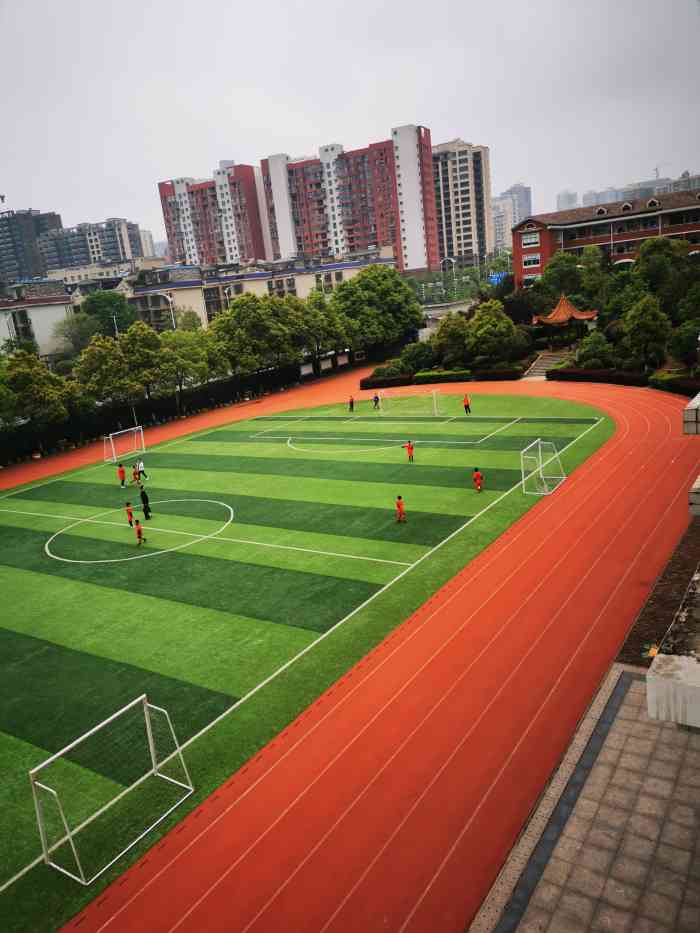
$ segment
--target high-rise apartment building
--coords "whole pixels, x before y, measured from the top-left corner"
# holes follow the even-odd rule
[[[60,228],[47,231],[38,238],[38,247],[43,260],[44,272],[105,262],[110,263],[129,261],[143,256],[142,232],[137,224],[122,218],[109,218],[101,223],[82,223],[70,228]]]
[[[517,221],[515,220],[514,201],[511,197],[505,196],[492,199],[492,208],[494,231],[494,251],[497,253],[512,249],[512,228]]]
[[[504,191],[499,195],[499,199],[509,199],[513,206],[513,223],[518,223],[532,214],[532,197],[531,188],[521,183],[516,183]]]
[[[492,215],[489,150],[487,146],[474,145],[458,139],[433,146],[433,165],[434,195],[437,213],[438,240],[440,260],[455,259],[459,264],[470,265],[484,260],[494,249],[494,236]]]
[[[570,190],[565,190],[557,194],[556,202],[557,204],[557,211],[569,210],[578,207],[578,193]]]
[[[408,125],[392,129],[391,138],[359,149],[347,151],[338,143],[321,146],[318,157],[292,159],[286,154],[272,155],[261,161],[261,197],[269,231],[271,259],[287,259],[295,256],[312,258],[354,255],[375,248],[392,246],[399,270],[437,269],[439,265],[436,217],[432,183],[432,150],[430,132],[426,127]]]
[[[582,203],[584,207],[595,206],[620,201],[649,198],[661,194],[697,190],[700,186],[700,175],[691,175],[687,170],[676,179],[657,177],[643,181],[628,184],[619,188],[611,187],[601,190],[590,190],[584,193]]]
[[[264,259],[265,253],[255,169],[248,165],[237,165],[231,161],[221,161],[211,179],[180,178],[158,183],[170,255],[174,261],[195,264],[236,263],[243,259]]]
[[[46,271],[46,266],[39,247],[39,237],[53,230],[59,230],[63,227],[60,215],[52,212],[45,213],[35,210],[14,211],[0,212],[0,278],[8,282],[26,278],[41,277]]]

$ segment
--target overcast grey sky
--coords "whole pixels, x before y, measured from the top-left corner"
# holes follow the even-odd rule
[[[5,207],[59,211],[66,225],[124,215],[150,229],[159,240],[164,234],[156,183],[178,175],[206,176],[224,158],[254,163],[272,152],[313,153],[324,143],[340,142],[349,149],[387,138],[392,126],[416,122],[430,127],[434,144],[456,137],[490,146],[494,195],[517,180],[532,185],[535,211],[552,210],[558,190],[600,188],[652,177],[656,164],[663,175],[700,170],[700,131],[697,62],[700,16],[699,0],[484,0],[283,0],[249,3],[227,0],[0,0],[0,192],[7,196]]]

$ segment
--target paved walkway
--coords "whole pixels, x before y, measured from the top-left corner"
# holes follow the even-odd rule
[[[470,928],[470,933],[545,933],[578,933],[582,931],[610,931],[614,933],[698,933],[700,929],[700,732],[649,719],[646,709],[646,688],[643,670],[614,664],[531,821]]]

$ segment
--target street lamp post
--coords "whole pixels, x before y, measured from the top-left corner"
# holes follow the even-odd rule
[[[456,260],[452,257],[444,257],[441,261],[441,269],[443,272],[443,277],[445,273],[443,267],[443,263],[448,262],[452,264],[453,290],[453,298],[456,298],[456,271],[455,273]]]
[[[173,300],[170,295],[164,292],[154,293],[161,297],[165,298],[168,303],[171,317],[172,327],[173,330],[176,330],[176,322],[174,312]]]

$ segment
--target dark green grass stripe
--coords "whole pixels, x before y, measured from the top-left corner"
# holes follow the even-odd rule
[[[498,435],[479,442],[480,435],[436,434],[417,433],[409,436],[404,428],[401,434],[388,431],[380,436],[343,434],[331,429],[326,433],[304,432],[301,427],[288,435],[281,426],[279,433],[264,435],[258,437],[233,431],[220,431],[201,440],[218,443],[255,443],[286,444],[290,436],[295,444],[337,445],[381,448],[394,443],[398,446],[410,438],[419,447],[464,451],[467,458],[473,459],[472,452],[484,451],[515,452],[521,450],[539,437],[543,441],[553,442],[559,450],[575,439],[576,435]]]
[[[288,415],[268,416],[260,416],[249,420],[258,422],[295,421],[306,423],[310,422],[323,421],[382,423],[401,422],[405,423],[407,419],[414,422],[436,423],[448,419],[452,422],[464,422],[509,423],[515,420],[513,417],[465,415],[415,416],[408,414],[402,416],[355,416],[346,414],[344,415],[313,415],[306,417]],[[597,419],[593,418],[572,418],[551,416],[531,417],[516,417],[519,423],[530,424],[548,423],[589,425],[595,423]]]
[[[52,753],[57,751],[141,694],[147,692],[149,701],[168,710],[181,742],[187,739],[235,702],[235,697],[127,664],[59,646],[47,641],[0,628],[0,730]],[[129,784],[143,773],[143,760],[136,761],[129,757],[127,748],[105,749],[102,736],[68,753],[70,760],[122,784]],[[136,716],[124,718],[123,723],[103,735],[105,740],[121,737],[121,731],[136,723]],[[143,736],[143,717],[138,722]],[[167,629],[161,635],[167,639]]]
[[[44,552],[45,533],[27,529],[14,528],[10,534],[5,530],[0,541],[0,564],[165,599],[321,632],[326,630],[379,589],[379,584],[202,556],[186,551],[165,553],[156,557],[122,563],[90,564],[73,564],[51,559]],[[55,551],[65,558],[99,560],[134,555],[134,546],[67,534],[56,540]]]
[[[420,512],[421,520],[403,525],[396,524],[392,508],[384,509],[229,494],[221,491],[182,491],[149,485],[148,489],[152,503],[159,499],[208,499],[224,502],[234,507],[235,519],[230,534],[235,537],[236,522],[282,529],[408,543],[433,547],[462,524],[469,514],[460,517],[430,512]],[[117,486],[61,481],[28,489],[15,502],[38,502],[45,501],[94,506],[96,511],[123,507],[125,493]],[[156,514],[190,515],[199,514],[206,518],[213,518],[205,503],[191,503],[185,502],[153,506]]]
[[[149,469],[178,469],[234,473],[239,472],[263,475],[292,476],[332,480],[354,481],[360,483],[373,483],[428,486],[450,488],[464,488],[469,482],[467,467],[424,465],[417,463],[371,463],[356,461],[326,460],[322,459],[242,457],[218,455],[209,457],[198,454],[164,454],[152,453],[148,459]],[[488,470],[489,489],[507,490],[520,480],[520,471],[509,469]],[[478,461],[478,453],[474,452],[470,457]],[[419,451],[416,456],[420,460]]]

